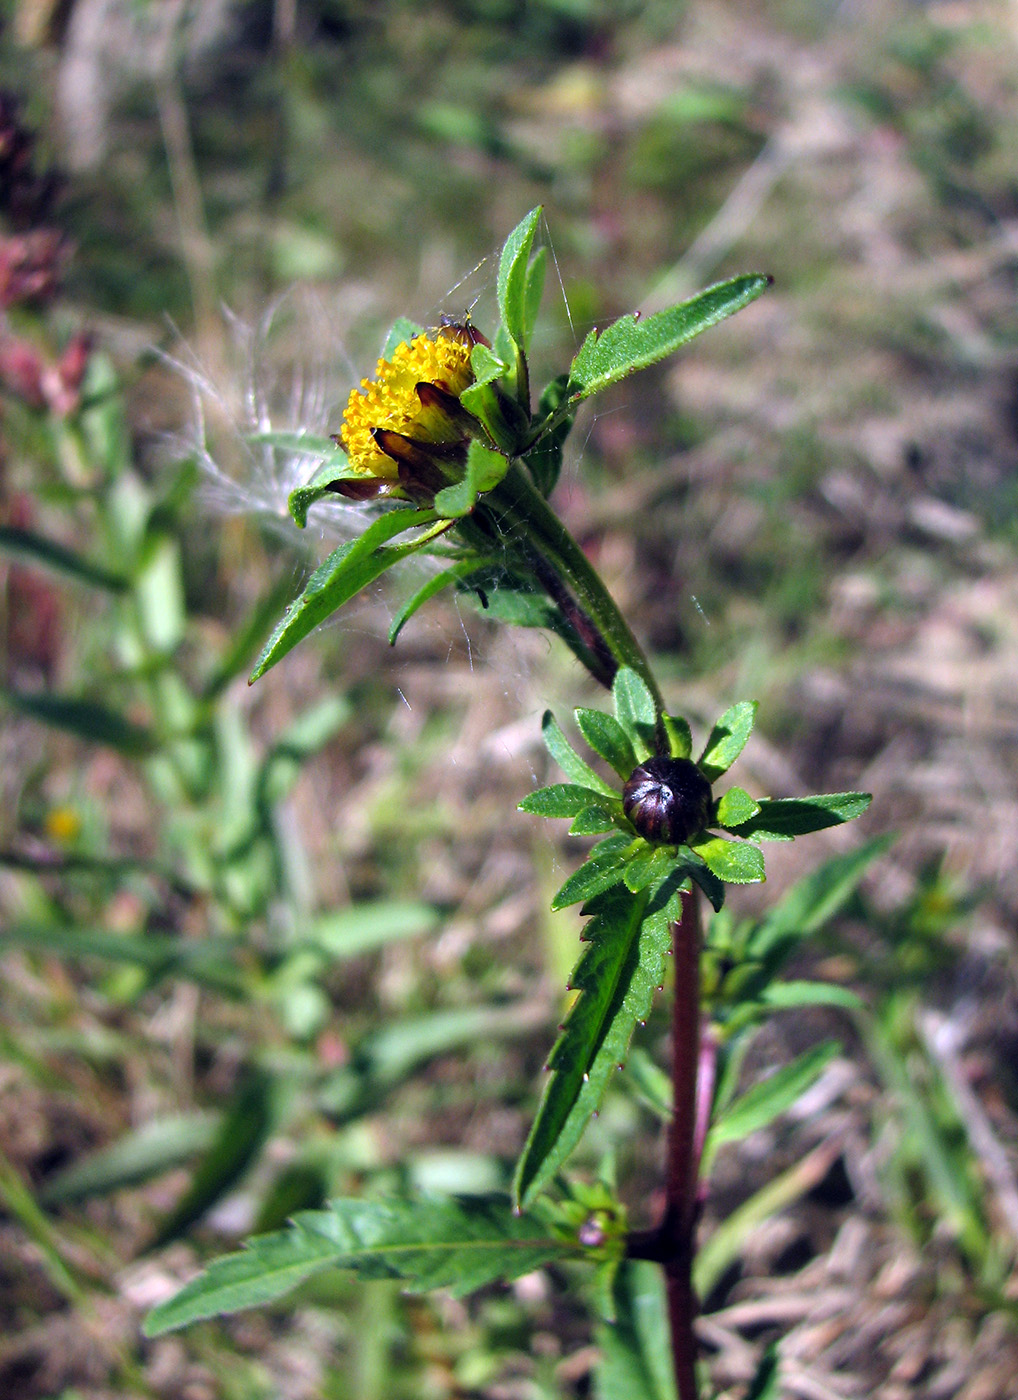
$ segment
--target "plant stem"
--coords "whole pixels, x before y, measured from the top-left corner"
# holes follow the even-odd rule
[[[485,504],[496,517],[504,534],[524,545],[534,558],[542,561],[537,570],[546,589],[549,570],[573,596],[583,619],[578,625],[575,611],[569,619],[580,633],[582,639],[599,660],[601,674],[591,671],[600,682],[610,685],[614,672],[623,665],[638,673],[650,689],[659,716],[664,713],[664,701],[643,650],[593,566],[517,461],[513,463],[502,482],[485,497]]]

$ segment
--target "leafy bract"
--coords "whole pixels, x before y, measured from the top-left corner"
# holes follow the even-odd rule
[[[587,708],[578,708],[574,711],[577,726],[590,748],[602,758],[624,779],[628,780],[637,764],[636,758],[630,738],[617,720],[601,711]]]
[[[390,359],[400,344],[408,343],[418,335],[423,333],[424,327],[409,318],[401,316],[397,318],[387,334],[381,350],[381,359]]]
[[[870,793],[848,792],[787,799],[762,799],[756,813],[739,823],[731,825],[729,829],[741,836],[762,840],[787,840],[847,822],[859,816],[866,811],[873,799]]]
[[[699,333],[741,309],[757,298],[770,284],[771,279],[762,275],[752,274],[737,277],[711,287],[681,304],[645,317],[632,314],[620,318],[600,332],[591,331],[583,343],[570,368],[570,398],[585,399],[636,371],[654,364],[672,353]]]
[[[569,876],[552,900],[551,907],[553,911],[590,899],[622,881],[626,866],[626,855],[632,844],[632,838],[623,834],[610,836],[596,845],[584,863]]]
[[[433,510],[407,508],[387,511],[358,538],[339,547],[314,572],[300,595],[276,627],[265,646],[252,673],[251,680],[255,681],[336,610],[395,563],[429,542],[437,532],[437,528],[425,529],[406,544],[386,547],[384,542],[415,527],[446,527],[447,522],[438,518]]]
[[[454,519],[467,515],[473,508],[479,495],[492,489],[506,473],[509,463],[505,456],[484,446],[481,442],[475,439],[470,442],[464,476],[461,480],[440,490],[435,497],[435,509],[442,517]]]
[[[636,756],[641,763],[655,751],[657,714],[653,697],[647,683],[630,667],[619,667],[613,683],[613,699],[616,717],[618,722],[631,741]]]
[[[699,766],[705,777],[712,783],[731,767],[742,751],[752,731],[757,708],[757,702],[741,701],[732,706],[715,724],[699,761]]]
[[[551,712],[546,711],[542,720],[542,733],[546,747],[559,766],[573,782],[610,797],[618,797],[615,789],[604,780],[575,753]]]
[[[731,830],[750,820],[760,811],[760,806],[743,788],[733,787],[724,794],[717,805],[717,815],[718,823],[725,828]]]
[[[308,511],[313,504],[326,497],[336,498],[335,484],[346,480],[357,479],[363,480],[363,474],[352,467],[345,452],[327,440],[320,451],[324,459],[307,482],[291,491],[288,498],[288,509],[295,523],[302,528],[306,527]],[[304,444],[298,450],[309,452],[314,450],[313,446]]]
[[[748,843],[728,841],[722,838],[713,838],[702,842],[696,842],[692,848],[717,878],[727,883],[744,884],[762,882],[765,878],[764,858],[759,848]]]
[[[599,1107],[611,1076],[624,1061],[635,1025],[647,1017],[655,990],[662,982],[664,961],[670,942],[670,922],[679,915],[675,881],[667,881],[654,890],[634,894],[619,886],[589,904],[590,921],[584,931],[587,944],[571,982],[580,994],[569,1014],[549,1059],[550,1078],[517,1170],[514,1188],[517,1199],[525,1205],[553,1175],[578,1142],[592,1113]]]
[[[497,295],[502,324],[517,347],[525,352],[531,326],[528,322],[528,314],[534,310],[536,299],[532,281],[528,292],[528,271],[535,234],[543,206],[537,206],[524,218],[508,236],[502,250],[497,278]]]
[[[144,1327],[148,1337],[156,1336],[202,1318],[232,1313],[280,1298],[301,1283],[328,1268],[350,1269],[365,1279],[399,1279],[413,1292],[443,1287],[460,1296],[497,1279],[511,1279],[578,1251],[568,1243],[553,1236],[544,1224],[532,1216],[516,1213],[505,1196],[440,1200],[336,1200],[327,1209],[299,1213],[288,1229],[252,1239],[244,1251],[222,1258],[150,1314]]]
[[[571,818],[577,816],[583,811],[604,801],[604,797],[598,792],[588,787],[575,784],[557,784],[533,791],[518,804],[518,810],[548,818]]]
[[[459,562],[440,572],[432,575],[399,607],[390,625],[388,636],[390,645],[394,645],[406,623],[425,603],[449,586],[457,584],[477,570],[477,559],[471,558]]]

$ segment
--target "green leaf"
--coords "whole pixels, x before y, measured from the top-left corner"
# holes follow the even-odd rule
[[[619,793],[603,779],[578,756],[569,744],[563,732],[551,712],[546,710],[542,720],[542,733],[545,744],[554,760],[573,782],[603,795],[618,799]]]
[[[717,807],[717,820],[720,825],[730,830],[748,821],[760,811],[760,805],[744,790],[738,787],[733,787],[722,796]]]
[[[233,958],[235,944],[226,938],[183,939],[169,935],[148,934],[135,936],[87,927],[56,925],[14,924],[0,927],[0,945],[76,958],[98,958],[143,968],[154,978],[172,976],[187,978],[227,993],[239,991],[241,983]]]
[[[632,668],[620,667],[613,682],[613,696],[616,719],[631,741],[637,759],[641,762],[654,753],[656,748],[657,712],[652,694],[643,679]]]
[[[703,892],[711,904],[715,912],[719,912],[724,905],[726,893],[724,884],[698,856],[690,850],[690,858],[687,865],[687,873]]]
[[[732,706],[716,723],[710,735],[698,765],[709,782],[713,783],[735,762],[748,740],[754,724],[758,703],[743,701]]]
[[[857,817],[867,810],[872,800],[872,794],[851,792],[785,799],[761,799],[757,813],[730,827],[737,835],[762,840],[787,840],[844,823]]]
[[[215,1114],[200,1111],[173,1115],[153,1120],[125,1133],[110,1145],[77,1160],[46,1182],[39,1193],[40,1204],[50,1207],[98,1195],[105,1195],[123,1187],[136,1184],[188,1161],[211,1145],[219,1122]]]
[[[475,505],[479,495],[490,490],[502,480],[509,466],[508,459],[500,453],[486,447],[476,438],[470,442],[467,458],[465,474],[462,480],[440,490],[435,497],[435,508],[439,515],[449,519],[457,519],[469,514]]]
[[[415,337],[424,333],[424,327],[406,317],[399,317],[393,324],[386,337],[379,358],[389,360],[399,345],[412,341]]]
[[[250,679],[255,681],[336,610],[395,563],[429,542],[435,531],[425,531],[403,546],[380,548],[386,540],[415,527],[433,525],[437,519],[435,511],[420,509],[395,509],[382,514],[357,540],[341,545],[315,570],[301,594],[278,624],[262,651]]]
[[[601,1357],[594,1375],[594,1400],[677,1400],[662,1273],[658,1266],[647,1261],[623,1261],[614,1281],[615,1322],[601,1324],[597,1332],[597,1342]]]
[[[663,979],[664,960],[670,945],[670,920],[676,916],[677,897],[666,887],[635,895],[623,888],[615,889],[594,901],[584,936],[588,942],[571,981],[580,994],[570,1011],[549,1059],[550,1078],[516,1172],[514,1188],[517,1200],[526,1205],[551,1177],[580,1140],[590,1116],[599,1107],[612,1075],[624,1061],[635,1026],[648,1016],[654,992]]]
[[[432,932],[438,926],[439,914],[433,907],[424,904],[398,901],[378,901],[353,905],[348,908],[316,916],[307,927],[302,939],[335,959],[361,956],[394,942]]]
[[[626,732],[617,720],[601,711],[587,708],[577,708],[574,713],[577,726],[590,748],[606,761],[624,780],[628,780],[637,764],[632,744]]]
[[[766,1005],[780,1009],[819,1005],[835,1006],[852,1011],[864,1010],[864,1003],[856,993],[847,988],[831,983],[799,980],[771,983],[762,993],[761,999]]]
[[[518,804],[518,810],[548,818],[572,818],[596,804],[602,795],[588,787],[571,784],[557,784],[535,790]]]
[[[160,1248],[177,1237],[202,1216],[240,1179],[264,1145],[273,1125],[274,1082],[265,1071],[258,1069],[248,1075],[231,1101],[208,1151],[197,1167],[189,1187],[159,1228],[151,1247]]]
[[[343,450],[330,443],[324,460],[307,482],[291,491],[288,498],[288,506],[291,517],[299,527],[306,528],[308,510],[313,504],[327,496],[337,500],[337,494],[332,488],[336,483],[348,480],[364,480],[364,472],[356,469],[350,464],[346,454]]]
[[[759,848],[748,843],[728,841],[722,838],[713,838],[704,842],[697,842],[692,848],[714,875],[726,883],[739,884],[757,883],[765,880],[765,867],[763,855]]]
[[[394,645],[407,621],[428,601],[449,586],[460,582],[472,573],[476,572],[477,562],[472,558],[453,565],[447,569],[433,575],[400,606],[391,623],[388,635],[389,645]]]
[[[575,399],[586,398],[634,372],[660,361],[698,334],[751,303],[770,285],[770,278],[759,275],[744,275],[712,287],[676,306],[641,318],[634,313],[620,318],[599,334],[594,330],[588,335],[573,362],[570,371],[570,394]]]
[[[668,872],[677,867],[674,855],[666,848],[656,847],[642,852],[627,862],[624,874],[624,882],[627,888],[635,893],[645,888],[656,880],[663,878]]]
[[[613,831],[616,827],[615,817],[606,805],[588,807],[579,813],[569,829],[569,834],[575,836],[585,836],[601,834]]]
[[[529,332],[528,315],[534,300],[533,280],[528,276],[530,256],[538,223],[542,213],[542,206],[536,206],[509,235],[503,247],[497,278],[497,296],[502,323],[519,350],[525,351]]]
[[[737,1141],[766,1126],[786,1111],[811,1087],[826,1067],[842,1050],[841,1044],[832,1040],[813,1047],[751,1088],[733,1102],[712,1125],[708,1135],[706,1155],[709,1161],[720,1146]]]
[[[893,836],[882,836],[870,841],[856,850],[832,859],[793,886],[755,928],[747,941],[746,952],[749,957],[758,959],[771,958],[780,951],[785,957],[796,944],[816,931],[846,903],[875,859],[884,853],[893,842]]]
[[[563,458],[563,445],[574,423],[574,413],[558,415],[567,397],[568,375],[562,374],[550,382],[543,390],[535,416],[536,423],[553,418],[553,425],[541,434],[532,448],[525,453],[523,458],[539,491],[547,498],[559,479]]]
[[[554,911],[591,898],[610,888],[622,880],[625,867],[625,854],[632,843],[632,838],[624,833],[606,838],[595,846],[586,860],[565,882],[552,900],[550,908]]]
[[[117,593],[125,591],[129,585],[128,577],[84,558],[61,544],[17,527],[0,525],[0,549],[13,556],[57,572],[82,583]]]
[[[689,723],[684,717],[664,715],[663,722],[669,742],[670,757],[681,759],[688,759],[692,751],[692,738]]]
[[[463,1199],[402,1201],[336,1200],[326,1210],[298,1213],[289,1229],[250,1240],[245,1251],[213,1261],[208,1270],[151,1313],[145,1323],[146,1336],[153,1337],[200,1319],[232,1313],[278,1299],[312,1276],[330,1268],[350,1269],[364,1279],[398,1279],[413,1292],[446,1287],[459,1297],[497,1279],[509,1280],[576,1253],[576,1248],[552,1236],[545,1224],[531,1216],[515,1213],[507,1197],[476,1197]]]
[[[780,1400],[780,1355],[776,1343],[772,1342],[767,1348],[760,1360],[756,1373],[745,1396],[745,1400]]]
[[[143,757],[155,751],[159,742],[151,730],[94,701],[44,692],[27,693],[0,686],[0,698],[20,712],[44,724],[60,729],[88,742],[105,745],[133,758]]]

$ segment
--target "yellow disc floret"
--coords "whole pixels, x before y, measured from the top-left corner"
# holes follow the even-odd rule
[[[352,392],[344,414],[340,439],[353,468],[366,476],[396,483],[399,475],[397,462],[380,449],[372,433],[377,429],[395,433],[422,444],[435,445],[454,444],[462,438],[462,429],[436,404],[423,405],[416,386],[427,383],[457,398],[474,380],[469,357],[475,338],[461,326],[445,326],[434,331],[423,333],[397,346],[390,360],[379,359],[374,380],[363,379],[360,388]]]

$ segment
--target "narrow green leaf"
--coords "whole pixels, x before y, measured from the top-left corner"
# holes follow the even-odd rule
[[[622,881],[625,865],[625,853],[631,844],[631,837],[620,834],[607,838],[594,847],[587,859],[565,882],[552,900],[551,907],[553,911],[590,899]]]
[[[349,1269],[366,1279],[399,1279],[413,1292],[446,1287],[459,1297],[497,1279],[509,1280],[578,1252],[573,1246],[553,1237],[542,1222],[531,1216],[515,1213],[507,1197],[476,1197],[463,1199],[398,1201],[336,1200],[325,1210],[299,1213],[287,1230],[250,1240],[245,1251],[218,1259],[176,1296],[154,1309],[145,1322],[145,1333],[151,1338],[199,1319],[232,1313],[280,1298],[308,1278],[329,1268]]]
[[[508,459],[500,453],[486,447],[477,438],[470,441],[465,472],[462,480],[439,491],[435,497],[435,508],[439,515],[449,519],[457,519],[469,514],[475,505],[479,495],[492,489],[504,477],[509,465]]]
[[[39,1193],[40,1204],[50,1207],[99,1195],[106,1195],[117,1189],[139,1183],[188,1161],[211,1145],[217,1128],[217,1115],[200,1111],[173,1115],[151,1121],[125,1133],[110,1145],[79,1159],[46,1182]]]
[[[89,927],[27,924],[0,925],[0,945],[76,958],[96,958],[144,968],[154,978],[173,975],[218,988],[221,992],[236,993],[242,985],[234,961],[235,943],[225,938],[186,940],[172,936],[149,934],[134,936]]]
[[[406,317],[400,316],[393,324],[386,337],[381,350],[380,359],[390,359],[400,344],[409,343],[417,336],[424,333],[424,327]]]
[[[708,1136],[708,1151],[711,1156],[722,1145],[737,1141],[766,1126],[787,1110],[811,1087],[826,1067],[842,1050],[841,1044],[832,1040],[813,1047],[751,1088],[733,1102],[711,1127]]]
[[[762,1356],[750,1386],[744,1400],[780,1400],[780,1355],[776,1343],[771,1342]]]
[[[761,882],[766,879],[764,857],[759,848],[748,843],[728,841],[722,838],[714,838],[703,842],[697,842],[692,848],[714,875],[726,883],[744,884]]]
[[[738,787],[733,787],[722,796],[717,807],[717,819],[719,824],[727,829],[733,829],[748,821],[760,811],[760,805],[744,790]]]
[[[643,679],[630,668],[620,666],[613,683],[613,696],[616,718],[631,741],[636,757],[641,762],[655,752],[657,715],[653,696]]]
[[[598,802],[601,794],[588,787],[571,784],[557,784],[533,791],[518,804],[518,810],[548,818],[570,818],[575,817]]]
[[[427,531],[406,544],[385,549],[384,542],[410,529],[434,524],[437,518],[433,510],[397,509],[388,511],[373,523],[357,540],[346,543],[333,552],[312,575],[301,594],[280,621],[263,649],[250,678],[253,683],[336,610],[391,566],[429,541],[433,532]]]
[[[551,712],[546,710],[542,720],[542,733],[545,744],[554,760],[573,783],[592,789],[597,793],[618,799],[619,793],[603,779],[575,753]]]
[[[273,1080],[265,1071],[258,1069],[249,1074],[230,1103],[209,1149],[197,1167],[189,1187],[159,1228],[151,1247],[160,1248],[177,1237],[202,1216],[239,1180],[257,1155],[271,1131],[273,1120]]]
[[[624,1061],[635,1026],[648,1016],[654,992],[663,979],[664,961],[670,942],[670,920],[676,916],[677,897],[671,889],[647,891],[635,896],[622,887],[601,896],[592,904],[585,936],[588,942],[571,981],[580,994],[549,1057],[550,1078],[516,1172],[514,1188],[517,1199],[525,1205],[554,1174],[579,1141],[592,1112],[599,1107],[612,1075]]]
[[[792,887],[756,927],[747,941],[747,956],[757,959],[772,958],[780,948],[787,955],[796,944],[816,931],[846,903],[875,859],[884,853],[893,842],[893,836],[881,836],[853,851],[833,858]]]
[[[628,780],[638,763],[629,736],[616,719],[602,711],[580,707],[574,711],[577,726],[589,746],[614,769],[623,780]]]
[[[151,730],[96,702],[86,699],[43,692],[27,693],[0,686],[0,698],[20,712],[46,725],[60,729],[88,742],[105,745],[133,758],[145,757],[158,747],[158,740]]]
[[[446,588],[463,580],[477,569],[477,560],[469,559],[453,565],[449,568],[433,575],[402,604],[393,618],[388,635],[389,645],[394,645],[404,626],[420,607]]]
[[[857,1011],[864,1009],[864,1004],[860,997],[850,989],[830,983],[802,980],[792,980],[781,982],[774,982],[762,991],[761,999],[766,1005],[781,1009],[817,1005],[837,1006],[846,1010]]]
[[[533,253],[527,269],[524,299],[524,349],[529,347],[530,339],[538,318],[545,282],[548,260],[547,248],[541,246]]]
[[[614,1281],[615,1322],[601,1324],[596,1335],[601,1358],[594,1375],[594,1400],[676,1400],[676,1394],[663,1277],[659,1267],[647,1261],[623,1261]]]
[[[84,558],[61,544],[17,527],[0,525],[0,549],[13,556],[54,571],[82,583],[116,593],[125,591],[130,582],[125,575],[105,568]]]
[[[502,323],[517,346],[525,351],[527,338],[528,290],[528,270],[533,243],[538,223],[542,213],[542,206],[536,206],[509,235],[503,247],[497,278],[497,296]],[[534,297],[531,287],[530,303]]]
[[[735,834],[760,840],[787,840],[844,823],[857,817],[867,810],[872,800],[871,794],[850,792],[785,799],[763,799],[756,814],[731,827]]]
[[[743,701],[732,706],[716,723],[711,733],[698,765],[711,784],[731,766],[742,751],[752,731],[758,703]]]
[[[584,399],[632,373],[655,363],[672,353],[699,333],[741,309],[757,298],[770,284],[770,278],[759,275],[744,275],[711,287],[679,305],[642,318],[634,314],[621,317],[599,334],[593,330],[583,343],[570,368],[570,391],[573,398]]]
[[[669,742],[670,757],[681,759],[688,759],[692,751],[692,738],[689,724],[687,720],[680,716],[663,715],[663,722]]]
[[[432,932],[439,922],[439,914],[433,907],[424,904],[398,901],[377,901],[352,905],[348,908],[318,915],[307,926],[301,939],[335,959],[361,956],[394,942]]]

